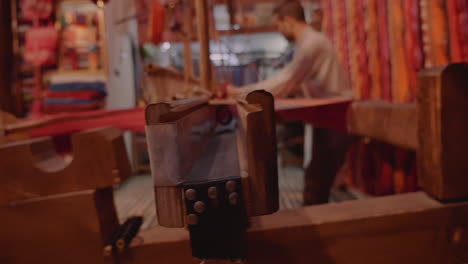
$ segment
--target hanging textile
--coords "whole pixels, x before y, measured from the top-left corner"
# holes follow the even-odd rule
[[[405,26],[403,18],[403,1],[407,0],[392,0],[388,2],[390,47],[392,56],[390,58],[392,74],[392,102],[399,103],[404,103],[409,101],[409,79],[408,66],[406,58],[406,49],[404,39]]]
[[[405,35],[405,45],[404,49],[406,52],[406,57],[409,82],[408,101],[413,103],[416,98],[417,82],[417,75],[423,67],[423,59],[421,37],[421,27],[419,17],[420,17],[419,4],[419,0],[403,0],[404,15]]]
[[[450,45],[450,50],[451,62],[456,63],[461,62],[468,61],[468,27],[465,25],[468,25],[468,1],[464,0],[448,0],[446,4],[447,4],[447,16],[449,21]]]
[[[355,91],[355,95],[358,100],[362,99],[362,95],[361,86],[359,80],[360,76],[359,69],[359,61],[358,63],[359,49],[358,36],[357,29],[359,21],[356,12],[356,8],[357,0],[345,0],[345,9],[347,18],[346,29],[348,37],[348,41],[346,42],[349,52],[349,66],[350,76],[351,82]]]
[[[33,27],[26,32],[25,37],[25,42],[26,40],[24,59],[29,63],[36,66],[53,65],[56,61],[56,51],[58,39],[58,31],[52,26],[48,26],[46,27]]]
[[[380,65],[382,73],[381,86],[382,91],[381,94],[383,96],[380,98],[387,101],[391,101],[392,95],[391,85],[392,79],[391,80],[390,53],[389,35],[388,18],[388,0],[380,0],[377,5],[378,9],[377,11],[378,15],[379,33],[379,44],[380,56],[381,60]]]
[[[150,24],[148,28],[149,32],[148,33],[148,38],[152,43],[157,44],[158,44],[163,41],[163,35],[165,26],[166,14],[165,8],[158,2],[160,1],[153,1],[151,8],[150,21],[149,19]]]
[[[382,99],[382,71],[381,69],[382,57],[380,53],[379,40],[379,28],[378,24],[377,1],[379,0],[365,0],[365,26],[367,38],[366,39],[366,45],[368,56],[368,66],[370,82],[371,93],[370,97],[373,99]]]
[[[343,64],[343,66],[350,77],[350,66],[349,57],[347,28],[347,24],[346,5],[345,0],[333,0],[332,4],[335,14],[334,18],[333,23],[336,27],[334,31],[334,39],[336,39],[336,46],[340,60]]]
[[[347,19],[348,23],[347,24],[348,41],[349,59],[351,77],[351,81],[356,92],[356,99],[366,99],[370,98],[370,94],[368,80],[369,79],[368,72],[366,44],[366,35],[363,21],[364,19],[364,9],[363,0],[346,0]]]
[[[425,67],[428,68],[436,66],[446,65],[449,61],[448,54],[448,44],[447,23],[447,19],[445,11],[444,0],[420,0],[423,40],[425,60]]]
[[[51,16],[53,9],[53,4],[54,4],[53,0],[21,0],[21,8],[23,16],[27,19],[33,21],[40,19],[47,19]]]

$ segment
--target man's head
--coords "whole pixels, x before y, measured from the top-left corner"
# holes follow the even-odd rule
[[[298,25],[306,24],[304,10],[300,2],[296,0],[286,0],[276,7],[273,12],[275,23],[277,27],[279,32],[283,34],[289,41],[295,41],[294,36],[294,32]]]

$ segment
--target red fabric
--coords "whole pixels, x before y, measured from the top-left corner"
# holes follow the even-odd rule
[[[342,103],[305,108],[292,109],[284,110],[277,111],[277,116],[282,119],[289,121],[301,121],[313,124],[313,125],[318,127],[330,129],[338,131],[347,132],[347,113],[350,102],[346,102]]]
[[[62,105],[58,104],[52,105],[48,105],[46,104],[42,106],[42,109],[45,114],[54,114],[72,112],[88,111],[95,110],[102,108],[103,104],[102,102],[96,102],[94,103],[78,105],[70,105],[66,104]]]
[[[382,84],[382,93],[381,91],[382,99],[387,101],[391,101],[392,97],[391,84],[391,78],[390,55],[389,37],[388,24],[388,0],[381,0],[379,3],[377,10],[378,10],[379,37],[380,47],[381,64]]]
[[[150,33],[150,38],[151,42],[155,44],[159,44],[163,39],[163,35],[165,27],[165,23],[166,15],[165,8],[158,2],[160,1],[153,1],[153,3],[151,9],[151,24],[149,28],[151,30]]]
[[[406,26],[405,37],[405,47],[407,60],[407,64],[409,72],[409,91],[410,89],[409,101],[414,101],[417,95],[417,75],[423,67],[423,60],[421,34],[420,16],[419,1],[417,0],[405,0],[403,4],[404,4],[404,18]]]
[[[81,131],[103,127],[115,127],[119,129],[127,131],[144,132],[145,118],[144,109],[136,108],[137,109],[106,111],[104,110],[98,111],[74,113],[44,117],[44,119],[49,118],[59,118],[68,117],[75,120],[53,123],[39,128],[31,129],[31,137],[59,136],[62,135],[69,135]],[[93,117],[88,117],[92,115]]]
[[[23,15],[25,18],[30,20],[45,19],[49,18],[52,13],[53,7],[53,0],[22,0],[21,3],[21,7]]]
[[[25,49],[25,55],[24,57],[26,61],[36,66],[46,65],[50,65],[55,63],[56,59],[56,51],[58,39],[58,31],[52,26],[48,26],[46,27],[34,27],[30,29],[26,32],[25,38],[26,42]]]
[[[54,136],[65,135],[100,127],[115,127],[124,130],[139,132],[145,132],[145,116],[144,109],[140,108],[135,109],[106,111],[102,110],[76,113],[72,113],[43,116],[40,120],[60,120],[41,127],[37,128],[31,130],[31,136],[35,137]],[[313,107],[279,110],[277,112],[277,117],[291,121],[303,121],[311,123],[319,127],[327,128],[342,131],[347,131],[346,122],[346,115],[350,102],[344,102],[333,104]],[[69,119],[69,121],[60,121],[65,119]]]
[[[104,97],[105,96],[103,93],[95,91],[70,91],[58,92],[48,91],[45,97],[48,98],[70,98],[82,100],[87,100],[100,99]]]

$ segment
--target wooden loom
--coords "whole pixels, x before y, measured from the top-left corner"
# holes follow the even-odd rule
[[[148,126],[182,127],[175,134],[167,133],[160,136],[184,142],[176,144],[178,164],[153,162],[154,169],[172,169],[179,181],[155,184],[155,189],[158,217],[163,226],[140,232],[138,239],[123,252],[103,257],[103,250],[118,223],[113,202],[112,186],[124,179],[128,168],[125,153],[118,133],[108,129],[78,134],[74,139],[76,155],[71,164],[59,159],[53,151],[50,143],[43,140],[2,145],[0,149],[0,198],[0,234],[0,263],[30,263],[40,261],[46,263],[200,263],[191,255],[191,247],[201,245],[195,240],[199,237],[191,229],[192,245],[188,232],[180,227],[195,223],[190,214],[198,215],[195,203],[187,198],[189,189],[206,188],[205,183],[215,184],[220,189],[235,178],[240,196],[235,199],[249,216],[250,227],[243,238],[247,241],[245,255],[248,263],[402,263],[463,263],[468,261],[468,200],[466,150],[468,129],[466,120],[468,92],[464,78],[468,72],[468,65],[462,64],[432,70],[421,75],[419,102],[415,105],[396,105],[379,102],[355,102],[350,109],[348,122],[351,133],[369,137],[418,151],[419,177],[424,192],[283,211],[270,215],[277,207],[277,187],[275,169],[274,133],[271,129],[273,109],[269,103],[255,101],[239,102],[238,108],[242,118],[237,135],[239,145],[234,146],[225,138],[233,135],[215,135],[216,109],[200,99],[149,106],[147,113]],[[209,51],[207,31],[199,30],[199,38],[202,42],[202,86],[213,91],[208,56]],[[198,128],[197,124],[210,129],[198,131],[199,142],[195,142],[185,127]],[[197,11],[204,12],[204,0],[196,0]],[[210,158],[219,160],[227,166],[213,166]],[[172,151],[176,149],[167,141],[159,140]],[[225,172],[236,177],[222,177]],[[0,142],[5,139],[4,133],[0,133]],[[202,146],[210,146],[203,153]],[[256,129],[266,129],[262,134]],[[198,221],[204,220],[200,214]]]
[[[466,120],[468,92],[464,79],[468,71],[468,64],[458,64],[420,74],[420,99],[415,106],[379,104],[366,102],[355,102],[349,112],[350,132],[386,141],[396,145],[413,147],[418,151],[420,181],[423,192],[282,211],[269,215],[251,217],[246,237],[247,242],[246,255],[248,263],[308,263],[312,260],[318,263],[463,263],[468,261],[468,199],[466,151],[468,126]],[[83,155],[77,155],[75,162],[83,164],[62,172],[63,166],[50,166],[57,163],[49,144],[43,141],[22,142],[0,146],[1,193],[1,220],[0,261],[7,263],[29,263],[38,259],[48,263],[200,263],[191,256],[191,246],[188,233],[185,229],[159,227],[140,232],[139,237],[127,250],[104,258],[102,250],[117,223],[111,186],[116,183],[115,177],[119,175],[124,179],[125,169],[116,167],[123,164],[123,150],[116,147],[116,134],[101,132],[83,133],[75,150],[83,149]],[[247,165],[220,167],[225,171],[235,168],[241,177],[244,194],[243,199],[250,216],[274,212],[277,194],[268,184],[275,184],[275,173],[257,171],[262,169],[259,155],[269,155],[269,151],[254,152],[275,138],[271,133],[255,134],[248,122],[242,139],[255,143],[247,143]],[[153,105],[147,109],[148,124],[154,121],[160,125],[198,115],[199,111],[213,117],[213,109],[200,99],[176,103]],[[163,187],[156,186],[159,219],[168,226],[185,226],[187,213],[183,204],[171,214],[162,213],[166,208],[162,199],[166,197],[168,202],[176,204],[185,203],[182,189],[178,186],[167,186],[166,195]],[[241,116],[247,115],[247,121],[265,118],[263,114],[273,114],[263,104],[253,105],[240,102]],[[86,148],[93,151],[94,156],[104,156],[102,166],[94,167],[98,160],[87,160]],[[180,155],[197,156],[199,148],[185,148],[188,144],[179,149]],[[205,154],[191,160],[195,167],[204,164],[210,155]],[[206,150],[216,157],[224,149],[213,147]],[[209,128],[202,138],[214,140],[217,136],[209,134]],[[198,176],[213,167],[200,166]],[[268,192],[252,191],[255,185]],[[179,141],[188,137],[180,134]],[[102,154],[97,154],[96,149],[102,150]],[[382,125],[390,130],[381,130]]]

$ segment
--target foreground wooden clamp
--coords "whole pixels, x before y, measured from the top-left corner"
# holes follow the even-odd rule
[[[236,122],[223,122],[223,115],[231,113],[228,106],[211,106],[206,99],[196,99],[151,105],[146,110],[147,124],[146,130],[152,174],[154,180],[157,215],[160,225],[167,227],[181,227],[188,225],[190,234],[193,256],[202,259],[225,259],[236,260],[245,258],[245,240],[249,217],[274,213],[279,209],[279,201],[274,103],[272,95],[262,90],[248,94],[246,100],[239,103],[239,123],[236,129]]]
[[[127,178],[131,171],[120,130],[110,128],[103,128],[74,134],[71,139],[73,148],[73,159],[69,162],[56,153],[55,148],[51,139],[45,138],[14,142],[0,145],[0,204],[57,194],[109,187],[119,183]]]
[[[216,107],[208,105],[208,100],[200,98],[178,101],[171,103],[161,103],[148,106],[146,113],[148,146],[150,156],[152,172],[155,184],[155,194],[157,213],[159,224],[166,227],[183,227],[186,223],[184,208],[184,197],[181,186],[184,182],[204,179],[208,181],[230,176],[241,176],[245,194],[249,216],[270,214],[278,210],[279,203],[278,196],[278,183],[276,153],[276,141],[273,97],[265,92],[254,92],[247,97],[247,101],[241,102],[238,107],[240,119],[237,135],[233,133],[220,136],[214,135],[217,127]]]

